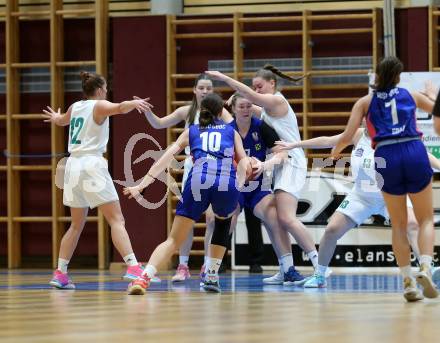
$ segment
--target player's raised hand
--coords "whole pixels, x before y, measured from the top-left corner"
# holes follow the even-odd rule
[[[433,84],[432,80],[429,80],[424,83],[425,89],[419,93],[421,93],[424,95],[425,95],[432,100],[435,100],[439,91],[439,88]]]
[[[216,80],[224,80],[227,76],[222,73],[218,71],[205,71],[205,74],[209,76],[211,79]]]
[[[148,102],[150,100],[149,96],[148,98],[142,98],[135,96],[133,96],[133,103],[134,101],[136,110],[140,113],[147,112],[151,111],[151,110],[154,106]]]
[[[57,124],[57,121],[62,117],[60,108],[59,107],[57,112],[56,112],[49,106],[47,106],[47,110],[43,109],[43,112],[42,117],[45,118],[44,122],[48,122],[52,123]]]

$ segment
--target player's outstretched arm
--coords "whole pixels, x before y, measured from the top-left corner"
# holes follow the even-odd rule
[[[175,155],[181,152],[189,143],[189,131],[187,128],[178,138],[176,142],[169,146],[168,148],[158,161],[156,161],[144,177],[140,184],[136,186],[123,188],[124,195],[128,195],[130,199],[131,198],[135,198],[140,195],[141,192],[156,180],[161,173],[166,170],[170,163],[173,159]]]
[[[108,117],[119,114],[124,114],[136,109],[140,113],[150,110],[153,106],[148,102],[149,98],[144,99],[124,101],[120,103],[113,103],[106,100],[98,100],[95,105],[93,114],[95,122],[100,123]]]
[[[71,116],[71,105],[68,110],[65,114],[61,114],[60,107],[56,113],[50,106],[47,106],[47,110],[43,110],[44,115],[43,113],[42,117],[44,118],[44,122],[48,122],[53,123],[58,126],[65,126],[69,125]]]

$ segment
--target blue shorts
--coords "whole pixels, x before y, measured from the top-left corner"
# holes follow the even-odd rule
[[[375,150],[376,168],[376,179],[379,186],[383,183],[382,191],[394,195],[401,195],[409,193],[418,193],[427,187],[432,179],[433,171],[430,165],[426,149],[422,141],[418,139],[401,143],[380,146]],[[381,168],[377,158],[383,158],[386,162],[386,168]]]
[[[235,175],[232,177],[199,175],[199,174],[193,175],[192,170],[188,176],[182,195],[181,201],[177,204],[176,215],[186,217],[198,221],[201,216],[211,204],[214,214],[220,217],[226,217],[233,213],[237,207],[239,195],[240,194],[235,185]],[[200,186],[198,180],[202,180],[205,186]],[[201,188],[206,187],[206,189]]]
[[[261,185],[254,190],[250,192],[240,192],[239,200],[240,210],[244,209],[242,208],[247,208],[252,210],[253,211],[256,205],[266,196],[272,194],[272,192],[270,191],[265,191],[261,190]]]

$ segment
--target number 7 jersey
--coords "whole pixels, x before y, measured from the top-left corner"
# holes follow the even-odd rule
[[[380,141],[398,138],[423,136],[421,132],[417,130],[416,123],[416,104],[410,93],[406,89],[397,87],[385,92],[374,92],[368,111],[367,118],[366,116],[368,130],[371,138],[373,147]]]
[[[108,118],[100,125],[95,122],[93,116],[94,107],[98,100],[84,100],[73,103],[71,111],[71,117],[69,129],[69,139],[68,150],[70,154],[81,153],[79,154],[101,155],[105,152],[109,137],[109,120]]]

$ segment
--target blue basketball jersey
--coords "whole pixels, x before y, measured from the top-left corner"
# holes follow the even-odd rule
[[[265,161],[266,157],[267,146],[266,145],[262,138],[262,134],[260,129],[263,121],[257,118],[252,117],[250,127],[245,137],[240,137],[242,138],[243,146],[247,155],[247,156],[254,157],[261,161]],[[236,119],[229,124],[239,133],[238,125],[237,127]]]
[[[408,137],[415,137],[423,135],[417,130],[416,123],[416,104],[410,93],[406,89],[397,87],[385,92],[374,92],[369,108],[367,116],[367,125],[370,136],[372,137],[373,147],[380,141],[390,139]]]
[[[214,213],[219,216],[224,217],[228,216],[236,209],[238,201],[239,193],[236,187],[236,171],[233,165],[234,151],[234,141],[235,131],[232,126],[224,123],[223,121],[218,120],[213,124],[206,127],[201,127],[198,124],[189,126],[189,143],[191,153],[194,163],[184,187],[182,198],[177,205],[176,211],[176,215],[186,217],[197,221],[210,204]]]
[[[217,119],[214,124],[206,127],[200,127],[200,125],[191,125],[189,128],[189,143],[192,157],[194,162],[193,171],[197,170],[210,175],[230,175],[235,178],[235,169],[232,163],[234,156],[234,140],[235,130],[229,125]]]

